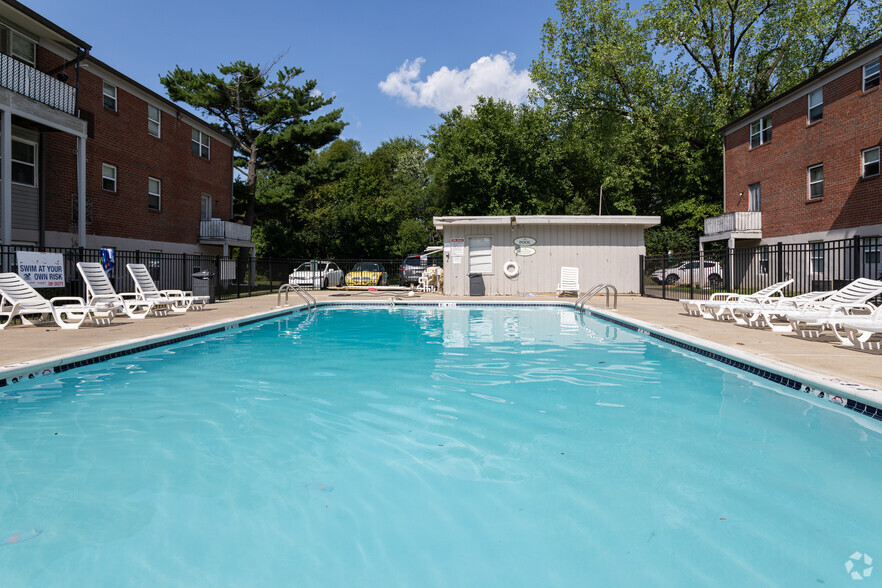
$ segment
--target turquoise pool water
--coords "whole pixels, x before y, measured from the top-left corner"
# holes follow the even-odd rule
[[[0,566],[4,586],[526,586],[851,585],[850,571],[866,572],[867,564],[855,553],[881,557],[879,493],[882,440],[878,423],[614,325],[558,308],[412,308],[320,309],[126,357],[0,389]],[[882,571],[865,579],[882,582]]]

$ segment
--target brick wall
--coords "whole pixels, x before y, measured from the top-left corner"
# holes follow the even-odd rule
[[[212,216],[226,220],[232,216],[230,194],[232,181],[231,148],[216,140],[211,140],[210,161],[191,153],[191,126],[186,116],[179,118],[165,111],[171,108],[157,100],[151,104],[161,109],[161,138],[148,134],[148,102],[117,86],[117,110],[103,107],[103,80],[95,63],[80,70],[79,103],[82,119],[91,120],[86,148],[86,193],[92,204],[92,222],[87,227],[87,234],[94,235],[193,244],[198,242],[202,193],[212,196]],[[73,231],[70,196],[77,193],[75,137],[61,133],[46,133],[44,144],[46,211],[46,229],[50,231]],[[148,209],[148,180],[151,176],[161,181],[161,210]],[[117,187],[114,193],[102,188],[102,167],[105,163],[117,167]],[[39,67],[49,69],[63,60],[43,50]],[[72,67],[66,70],[72,84],[77,74]],[[118,84],[111,76],[107,83]]]
[[[761,207],[764,238],[855,227],[882,223],[882,176],[862,178],[862,150],[882,144],[882,86],[862,93],[862,64],[836,78],[827,81],[823,87],[823,119],[810,125],[807,120],[808,96],[804,95],[781,105],[772,112],[772,140],[750,150],[750,122],[725,137],[726,175],[726,212],[747,211],[749,202],[748,185],[761,182]],[[824,164],[824,197],[816,200],[808,201],[808,166]]]

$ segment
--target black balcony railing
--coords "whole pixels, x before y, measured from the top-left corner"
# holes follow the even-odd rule
[[[65,83],[5,54],[0,54],[0,86],[27,97],[50,107],[75,116],[77,107],[77,92],[75,87]]]

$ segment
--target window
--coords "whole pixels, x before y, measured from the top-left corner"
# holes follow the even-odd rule
[[[148,105],[148,133],[156,137],[160,137],[161,125],[161,114],[159,109],[151,105]]]
[[[210,159],[210,139],[208,135],[193,128],[192,133],[192,140],[191,147],[192,153],[206,159]]]
[[[154,210],[161,210],[161,180],[150,177],[152,178],[148,178],[148,208]]]
[[[823,118],[823,90],[820,89],[813,92],[808,95],[808,120],[809,124],[813,123]]]
[[[11,152],[12,182],[29,186],[36,186],[36,144],[13,139],[11,147]]]
[[[473,273],[488,274],[492,273],[492,237],[473,237],[469,239],[469,273]]]
[[[771,140],[771,130],[772,124],[771,117],[764,117],[751,124],[750,129],[750,144],[751,148],[757,147]]]
[[[808,168],[809,176],[809,200],[819,199],[823,197],[824,193],[823,165],[818,165]]]
[[[117,110],[117,88],[109,83],[105,82],[103,84],[103,104],[105,108],[115,111]]]
[[[864,264],[871,265],[878,265],[882,260],[882,256],[880,256],[880,243],[882,239],[875,237],[863,238],[863,244]]]
[[[810,264],[811,272],[816,273],[824,273],[824,242],[810,242]]]
[[[863,172],[862,177],[869,177],[879,175],[880,171],[880,147],[872,147],[874,148],[867,149],[862,152],[863,166]]]
[[[146,264],[151,275],[155,280],[158,275],[162,256],[162,251],[158,250],[149,250],[146,254]]]
[[[863,66],[863,92],[876,87],[880,85],[880,64],[878,59],[877,59]]]
[[[750,185],[749,186],[749,211],[761,211],[761,196],[760,183],[755,183]]]
[[[10,52],[12,56],[35,67],[36,65],[36,44],[32,41],[14,32],[11,32],[10,47]]]
[[[759,252],[759,274],[766,275],[769,273],[769,250],[768,246],[763,246]]]
[[[116,192],[117,180],[117,170],[115,166],[106,164],[102,164],[102,188],[107,191]]]

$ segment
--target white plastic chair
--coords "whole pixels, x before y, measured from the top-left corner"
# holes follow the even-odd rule
[[[709,319],[726,320],[727,314],[734,317],[732,312],[733,308],[740,304],[765,303],[777,295],[777,299],[783,298],[783,289],[794,281],[790,279],[776,283],[750,294],[724,293],[713,293],[710,298],[705,300],[697,299],[679,299],[687,313],[696,316],[702,316]]]
[[[110,324],[119,307],[113,304],[87,305],[83,299],[78,297],[54,297],[48,300],[15,273],[0,273],[0,317],[7,317],[0,325],[0,330],[5,329],[15,317],[19,317],[23,324],[31,325],[47,320],[47,315],[52,317],[56,324],[63,329],[77,329],[89,317],[96,324]],[[38,319],[31,318],[38,314]]]
[[[882,281],[859,278],[826,298],[816,302],[807,303],[800,309],[785,315],[791,330],[803,338],[817,337],[825,330],[852,318],[856,315],[872,314],[877,308],[867,301],[882,294]]]
[[[580,291],[579,282],[579,269],[576,267],[572,267],[562,266],[560,282],[557,288],[557,296],[560,296],[565,293],[573,293],[578,297]]]
[[[100,263],[94,262],[77,262],[77,268],[84,280],[87,290],[87,298],[86,303],[92,305],[102,303],[110,303],[118,305],[127,316],[133,319],[144,319],[151,313],[160,316],[167,315],[168,305],[154,301],[138,299],[136,293],[126,293],[118,294],[115,290]]]
[[[882,305],[869,315],[853,316],[842,320],[841,324],[833,323],[832,328],[834,333],[843,345],[852,346],[864,350],[875,350],[882,349]]]
[[[768,327],[774,331],[782,331],[789,332],[791,328],[785,317],[787,313],[798,311],[808,304],[818,302],[833,295],[836,291],[815,291],[788,297],[771,297],[761,302],[740,302],[732,307],[730,311],[736,323],[740,325],[758,328]]]
[[[201,296],[194,296],[191,291],[173,290],[159,290],[156,285],[145,264],[131,264],[126,265],[128,273],[133,277],[137,297],[142,300],[151,300],[166,305],[174,312],[183,313],[190,309],[201,310],[208,301],[207,297]]]

